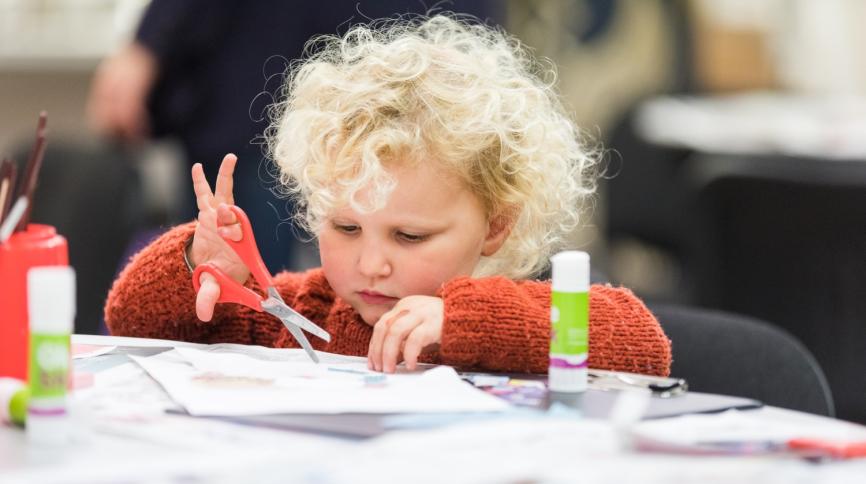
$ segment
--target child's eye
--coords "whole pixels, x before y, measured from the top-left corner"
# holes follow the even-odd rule
[[[397,232],[397,237],[402,240],[411,243],[417,243],[422,242],[428,238],[428,235],[422,235],[412,234],[404,232]]]
[[[334,223],[332,225],[335,230],[342,233],[347,234],[353,234],[357,233],[360,229],[357,225],[350,225],[338,224]]]

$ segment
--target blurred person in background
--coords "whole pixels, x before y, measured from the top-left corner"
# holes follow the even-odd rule
[[[246,2],[238,0],[154,0],[147,6],[133,41],[102,63],[95,74],[87,107],[90,124],[99,134],[123,144],[136,146],[156,137],[176,137],[181,143],[188,166],[201,162],[208,180],[216,178],[220,160],[227,151],[239,155],[234,187],[236,203],[248,212],[263,259],[272,271],[284,268],[299,270],[319,264],[315,251],[289,218],[294,210],[270,190],[276,185],[272,166],[265,156],[260,137],[267,124],[265,109],[277,96],[288,62],[301,57],[305,41],[318,34],[333,33],[366,20],[408,13],[426,13],[429,9],[423,2],[403,0],[333,0],[316,4],[269,0]],[[502,4],[492,1],[456,1],[436,3],[435,8],[444,8],[500,23]],[[183,218],[193,218],[197,212],[193,192],[184,195]]]

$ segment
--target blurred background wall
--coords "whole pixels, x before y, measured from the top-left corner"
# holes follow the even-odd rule
[[[4,109],[0,113],[0,146],[6,151],[14,142],[30,138],[34,118],[40,108],[50,109],[53,134],[93,140],[84,121],[84,107],[91,77],[99,61],[127,40],[135,26],[146,0],[76,0],[72,1],[52,0],[0,0],[0,97]]]

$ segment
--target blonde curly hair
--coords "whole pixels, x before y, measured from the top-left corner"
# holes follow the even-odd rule
[[[482,203],[489,220],[500,216],[512,224],[510,234],[497,254],[481,259],[474,276],[500,275],[522,279],[545,269],[550,254],[564,243],[564,237],[577,226],[586,201],[595,190],[596,152],[585,149],[580,132],[566,113],[554,89],[555,72],[550,64],[540,64],[516,39],[499,30],[450,14],[425,16],[384,20],[351,28],[344,36],[321,36],[307,45],[307,57],[289,68],[282,101],[271,107],[271,125],[266,133],[270,155],[279,168],[282,192],[296,200],[300,224],[315,234],[331,211],[347,204],[361,213],[383,208],[396,183],[387,168],[424,162],[437,164],[463,181]]]

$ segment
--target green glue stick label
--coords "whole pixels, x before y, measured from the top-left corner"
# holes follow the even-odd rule
[[[70,351],[70,334],[48,334],[30,333],[29,369],[28,374],[31,397],[35,400],[57,398],[61,398],[66,395],[68,382]]]
[[[550,351],[551,355],[563,356],[586,357],[588,350],[588,293],[565,293],[553,291],[552,295],[551,316],[552,330]]]

